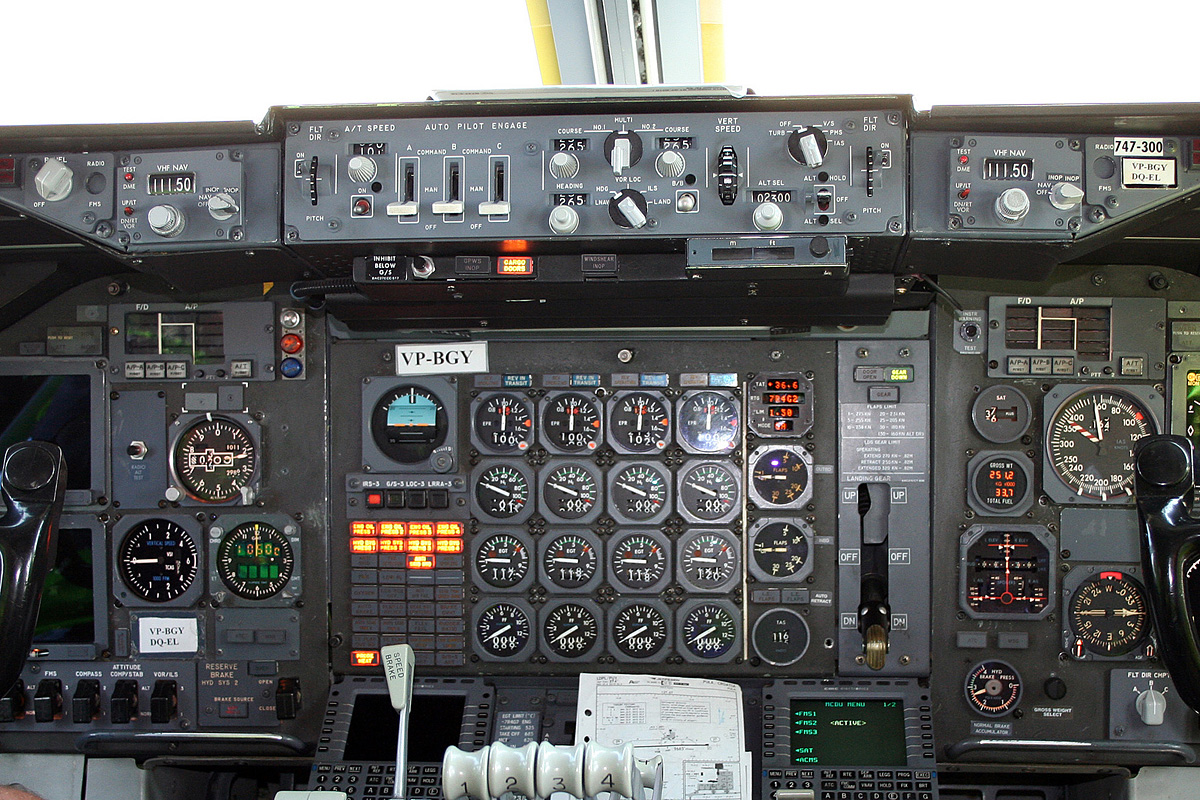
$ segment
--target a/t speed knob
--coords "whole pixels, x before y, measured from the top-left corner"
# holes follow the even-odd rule
[[[374,160],[367,156],[358,155],[351,158],[347,165],[348,176],[357,183],[365,184],[370,182],[377,176],[377,166]]]
[[[579,162],[577,157],[570,153],[561,151],[556,153],[549,159],[549,169],[553,177],[559,180],[565,180],[573,178],[579,173]]]
[[[1029,212],[1030,202],[1027,194],[1022,188],[1012,187],[1005,190],[997,199],[994,206],[996,215],[1002,222],[1013,223],[1020,221]]]
[[[150,209],[147,215],[147,221],[152,230],[159,235],[168,238],[178,236],[185,228],[186,220],[183,214],[172,205],[159,205]]]

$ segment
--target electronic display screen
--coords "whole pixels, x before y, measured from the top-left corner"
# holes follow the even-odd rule
[[[1034,180],[1034,159],[1020,158],[986,158],[984,161],[983,180],[1009,180],[1030,181]]]
[[[458,746],[466,700],[462,695],[433,695],[414,693],[409,708],[410,731],[407,756],[408,762],[442,762],[447,747]],[[398,733],[398,715],[391,705],[388,694],[357,694],[342,759],[349,761],[395,761]]]
[[[794,764],[829,766],[907,766],[903,701],[896,699],[794,699],[790,700],[790,761]]]
[[[1200,445],[1200,370],[1187,370],[1186,377],[1185,416],[1186,434],[1195,444]]]
[[[16,442],[37,440],[53,443],[62,448],[67,470],[67,489],[92,489],[91,458],[91,378],[86,375],[0,375],[0,453]]]
[[[93,592],[93,574],[92,531],[86,528],[61,528],[57,534],[57,554],[45,581],[38,618],[32,639],[35,644],[91,644],[95,639]]]
[[[553,149],[556,151],[583,151],[588,149],[588,138],[558,138],[553,140]]]
[[[975,476],[975,493],[979,500],[992,510],[1001,511],[1016,507],[1024,501],[1028,488],[1028,477],[1023,467],[1014,459],[1004,456],[997,456],[980,466]]]
[[[152,196],[163,196],[196,193],[196,175],[192,172],[180,172],[178,173],[157,173],[148,175],[148,194]]]

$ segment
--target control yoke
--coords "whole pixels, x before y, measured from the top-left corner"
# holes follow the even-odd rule
[[[57,531],[63,504],[66,483],[65,464],[61,451],[56,445],[40,442],[21,442],[11,446],[4,455],[0,489],[7,511],[0,521],[0,662],[0,692],[7,692],[19,677],[29,651],[40,605],[43,586],[54,557]]]
[[[1200,521],[1190,515],[1194,492],[1194,453],[1191,441],[1183,436],[1159,435],[1142,438],[1136,448],[1136,493],[1141,532],[1141,551],[1151,610],[1160,645],[1159,654],[1170,673],[1181,698],[1194,710],[1200,711],[1200,639],[1190,607],[1200,610],[1200,596],[1191,598],[1187,575],[1200,561]]]

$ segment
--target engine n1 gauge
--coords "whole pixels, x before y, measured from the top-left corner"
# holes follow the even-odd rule
[[[976,525],[967,530],[960,539],[960,603],[967,615],[977,619],[1043,619],[1055,609],[1057,548],[1054,538],[1044,527],[1036,525]]]

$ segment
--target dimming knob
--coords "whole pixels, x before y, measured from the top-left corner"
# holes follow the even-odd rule
[[[553,232],[557,234],[568,234],[572,233],[577,229],[579,222],[579,216],[575,209],[569,206],[563,205],[558,205],[554,207],[549,216],[549,225]]]
[[[147,215],[147,221],[152,230],[158,235],[169,238],[177,236],[184,231],[186,221],[184,215],[177,209],[170,205],[159,205],[150,209]]]
[[[1084,197],[1084,193],[1081,188],[1073,184],[1065,182],[1059,182],[1052,187],[1049,196],[1050,202],[1055,208],[1066,211],[1080,205]]]
[[[44,200],[52,202],[61,200],[69,195],[73,187],[73,171],[64,162],[52,158],[46,160],[35,176],[34,181],[35,187],[38,193]]]
[[[783,224],[784,216],[780,207],[776,204],[772,202],[764,202],[757,206],[753,213],[753,221],[757,229],[764,231],[771,231],[778,230]]]
[[[573,178],[579,173],[579,162],[577,157],[569,152],[555,152],[549,161],[549,169],[553,177],[559,180],[565,180]]]
[[[995,213],[1002,222],[1014,223],[1026,216],[1030,207],[1029,197],[1022,188],[1012,187],[1005,190],[997,199],[995,203]]]
[[[377,166],[374,160],[367,156],[358,155],[351,158],[347,164],[347,168],[350,179],[358,183],[369,183],[377,176]]]
[[[222,192],[214,195],[209,198],[207,202],[207,208],[209,213],[212,218],[218,221],[228,220],[238,212],[239,208],[236,202],[230,194]]]
[[[828,142],[826,136],[819,128],[806,126],[793,131],[789,136],[787,144],[789,153],[794,160],[801,164],[814,168],[822,165],[828,149]]]
[[[686,166],[686,162],[684,156],[677,151],[673,150],[668,150],[661,153],[656,159],[655,166],[657,173],[664,178],[676,178],[683,174]]]

